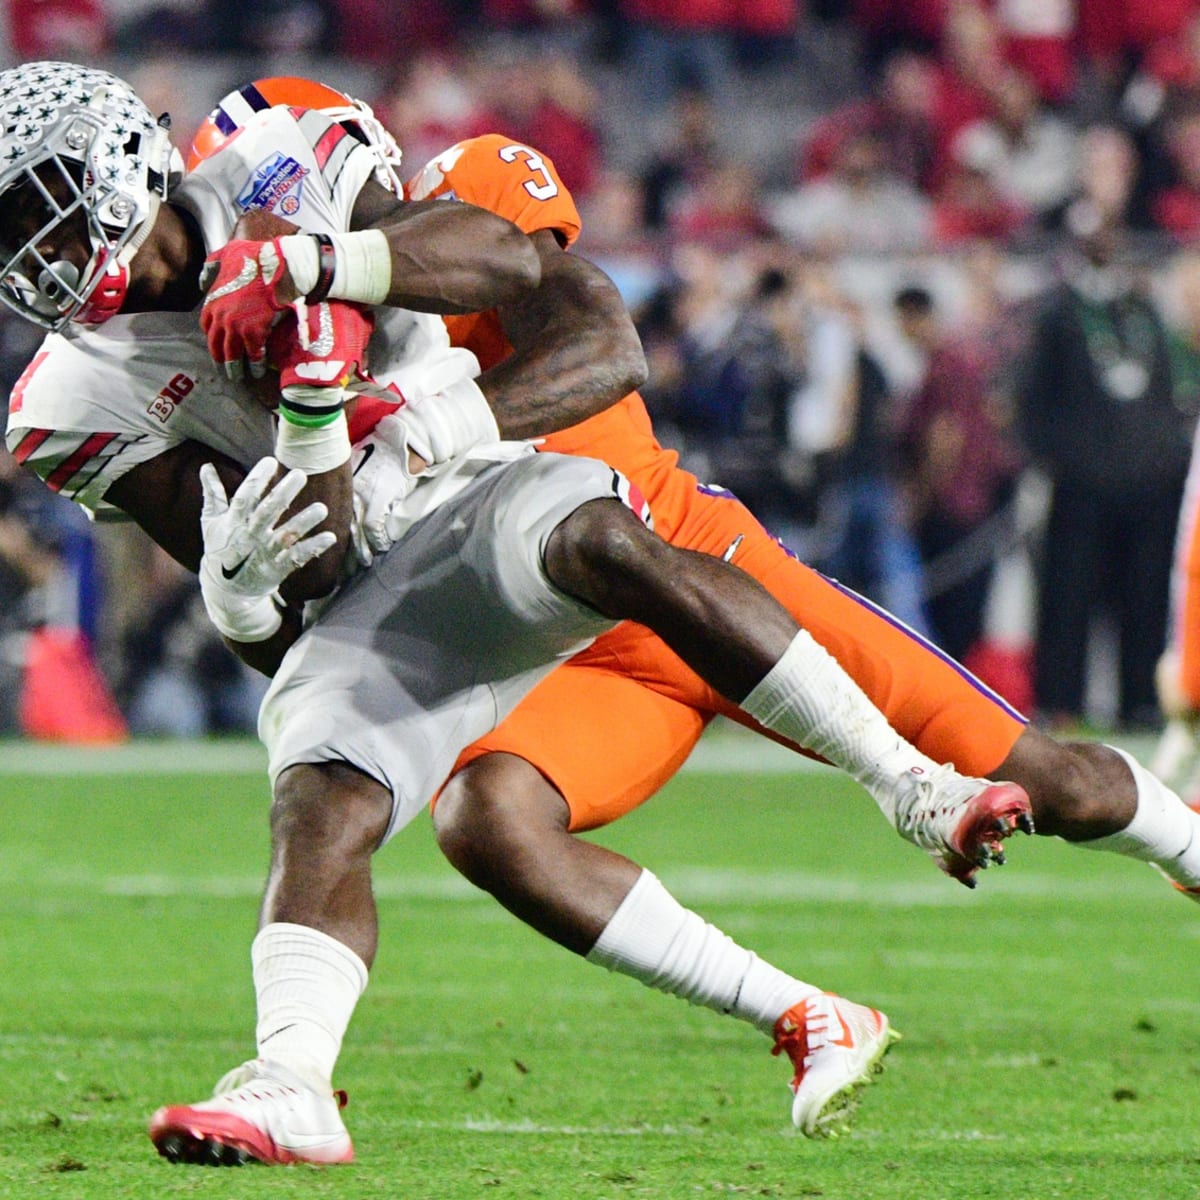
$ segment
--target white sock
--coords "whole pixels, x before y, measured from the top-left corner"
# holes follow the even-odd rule
[[[898,734],[885,717],[835,659],[805,631],[801,629],[775,665],[739,706],[765,727],[818,754],[853,777],[869,791],[891,822],[896,824],[895,784],[906,773],[927,774],[939,766]]]
[[[368,970],[360,958],[344,944],[314,928],[288,923],[272,923],[263,927],[254,940],[251,951],[258,1012],[256,1036],[259,1056],[282,1064],[320,1092],[331,1088],[332,1074],[350,1018],[368,980]]]
[[[779,1017],[794,1005],[821,990],[782,973],[678,903],[651,872],[643,871],[587,956],[587,960],[699,1005],[745,1020],[770,1036]]]
[[[1115,747],[1109,747],[1122,757],[1129,766],[1137,788],[1137,808],[1131,821],[1124,829],[1105,837],[1074,843],[1084,848],[1109,851],[1155,864],[1174,881],[1188,888],[1200,886],[1200,815],[1189,809],[1175,793],[1127,753]]]

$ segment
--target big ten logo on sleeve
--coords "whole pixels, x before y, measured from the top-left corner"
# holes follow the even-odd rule
[[[167,422],[179,404],[188,396],[195,386],[195,380],[183,372],[176,374],[158,393],[147,408],[147,412],[163,423]]]

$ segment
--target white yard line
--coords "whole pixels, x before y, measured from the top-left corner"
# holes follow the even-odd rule
[[[133,774],[158,774],[167,775],[264,774],[267,756],[260,744],[250,739],[224,740],[140,740],[117,746],[70,746],[14,740],[0,742],[0,775],[67,776],[109,776]]]
[[[237,738],[216,740],[136,740],[121,746],[72,746],[16,740],[0,740],[0,776],[23,775],[45,776],[49,775],[196,774],[264,774],[267,754],[256,740]],[[759,774],[782,774],[826,769],[771,742],[736,729],[719,729],[705,736],[683,769],[688,772]]]
[[[531,1121],[507,1121],[477,1118],[458,1123],[427,1122],[419,1120],[398,1122],[414,1128],[452,1131],[459,1130],[475,1133],[496,1134],[590,1136],[613,1137],[703,1137],[706,1131],[700,1127],[678,1126],[634,1126],[630,1127],[595,1125],[545,1125]]]
[[[934,874],[928,880],[883,882],[804,871],[748,871],[739,869],[680,866],[659,872],[667,885],[685,904],[739,904],[759,907],[797,903],[860,904],[886,908],[946,908],[967,906],[973,902],[971,894]],[[168,874],[130,875],[84,872],[73,866],[69,872],[56,873],[52,868],[39,875],[39,884],[44,890],[137,898],[207,897],[240,900],[261,895],[262,876],[192,876]],[[491,899],[447,868],[445,873],[425,873],[393,878],[381,871],[375,879],[375,893],[382,900],[421,900],[490,905]],[[1061,898],[1064,888],[1061,878],[1051,873],[1015,871],[993,885],[1008,898],[1041,900]],[[1111,899],[1111,882],[1075,880],[1068,886],[1072,898]],[[1149,880],[1145,898],[1152,903],[1160,884]]]
[[[18,739],[0,740],[0,777],[9,776],[160,774],[164,775],[263,774],[266,766],[266,753],[257,741],[248,737],[214,740],[137,740],[117,747],[73,746],[32,742]],[[683,768],[683,773],[733,773],[745,775],[777,775],[818,772],[830,768],[729,723],[719,722],[704,736]],[[1112,739],[1145,762],[1154,746],[1152,737]]]

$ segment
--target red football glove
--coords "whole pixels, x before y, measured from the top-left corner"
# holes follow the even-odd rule
[[[346,386],[358,368],[365,365],[367,344],[373,331],[373,316],[369,310],[348,301],[328,300],[315,304],[295,303],[271,332],[267,350],[269,360],[280,372],[280,415],[298,425],[320,425],[328,423],[342,406]]]
[[[281,313],[298,297],[277,238],[267,241],[233,240],[207,257],[200,282],[208,290],[199,319],[213,359],[223,365],[229,378],[240,379],[243,375],[243,358],[249,363],[251,374],[257,377],[263,375],[268,338]]]

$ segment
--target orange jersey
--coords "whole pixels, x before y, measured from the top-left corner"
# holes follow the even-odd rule
[[[1200,711],[1200,428],[1194,439],[1191,461],[1181,509],[1171,584],[1171,645],[1177,657],[1178,667],[1178,685],[1183,701],[1196,711]]]
[[[573,200],[551,163],[529,148],[493,133],[459,142],[428,162],[404,188],[408,200],[438,199],[460,200],[489,210],[508,219],[528,234],[548,229],[553,231],[565,247],[573,243],[581,230],[580,218]],[[453,343],[472,349],[484,371],[506,357],[512,351],[494,311],[484,313],[444,318]]]
[[[429,162],[405,189],[409,199],[453,198],[491,210],[530,234],[543,230],[553,231],[565,247],[577,240],[582,224],[577,208],[550,161],[532,149],[494,133],[461,141]],[[634,392],[606,410],[570,428],[544,437],[540,449],[599,458],[635,481],[652,508],[656,530],[670,541],[683,520],[697,481],[677,470],[677,454],[658,445],[642,398]],[[484,313],[444,318],[453,343],[472,349],[485,371],[513,352],[494,310]]]
[[[724,489],[706,486],[678,465],[676,453],[659,446],[642,400],[636,393],[573,427],[545,437],[541,449],[599,458],[623,473],[646,496],[657,532],[671,543],[730,560],[764,585],[814,638],[830,651],[903,735],[938,761],[950,761],[967,774],[984,775],[1004,761],[1024,726],[1023,718],[975,678],[878,608],[800,563],[762,528],[750,512]],[[626,622],[552,672],[499,727],[462,754],[459,767],[488,752],[506,752],[525,758],[556,786],[570,807],[573,831],[605,825],[647,799],[680,767],[714,714],[750,724],[745,714],[716,693],[644,627]],[[494,134],[461,142],[430,162],[408,186],[410,199],[445,197],[477,204],[511,220],[527,233],[550,229],[566,247],[579,236],[580,216],[551,163],[532,149]],[[495,312],[446,319],[453,341],[474,350],[485,370],[512,352]]]

